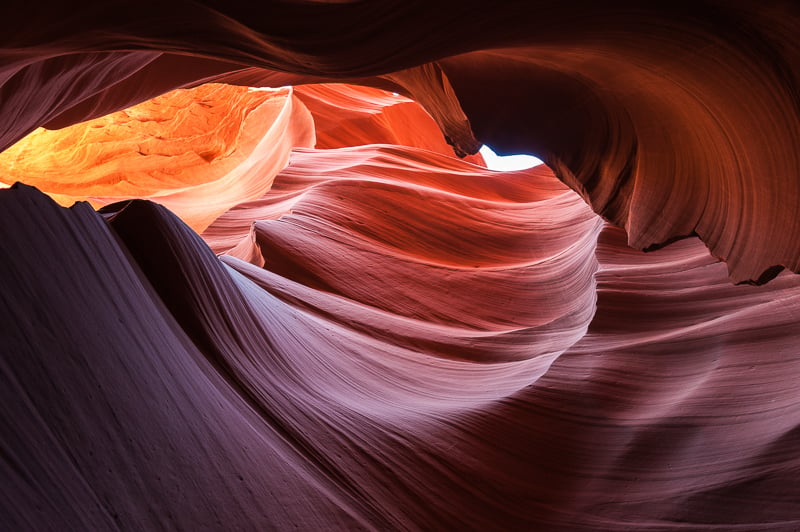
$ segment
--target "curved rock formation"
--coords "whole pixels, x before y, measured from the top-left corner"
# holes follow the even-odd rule
[[[338,84],[316,84],[297,87],[294,94],[309,108],[313,116],[316,135],[316,148],[327,149],[372,144],[389,144],[422,148],[448,155],[453,155],[453,149],[447,144],[437,124],[420,105],[398,94],[361,86]],[[483,164],[482,157],[478,154],[463,156],[466,161]]]
[[[2,179],[7,184],[23,181],[53,195],[66,205],[87,199],[96,207],[131,197],[151,199],[171,209],[197,231],[202,231],[218,216],[243,200],[257,198],[268,190],[276,173],[287,163],[290,150],[295,147],[315,145],[314,125],[309,112],[294,96],[292,90],[254,91],[229,85],[207,84],[190,90],[177,90],[125,110],[59,130],[38,129],[0,155],[0,165],[4,170]]]
[[[425,350],[427,354],[485,362],[537,359],[526,371],[525,383],[546,369],[552,359],[581,337],[594,311],[594,247],[599,221],[576,195],[554,181],[549,171],[541,167],[527,172],[500,174],[427,152],[393,147],[367,147],[347,150],[296,152],[268,195],[259,200],[243,204],[221,217],[205,236],[213,244],[222,234],[244,237],[231,251],[215,245],[217,251],[250,261],[272,273],[263,283],[275,283],[275,273],[282,279],[278,289],[292,300],[310,297],[323,313],[376,337],[390,338],[393,345]],[[308,288],[336,297],[331,300],[310,295]],[[245,217],[256,214],[260,220],[254,224]],[[242,271],[252,277],[252,268]]]
[[[424,3],[392,1],[377,7],[361,3],[273,2],[255,7],[245,2],[96,4],[74,15],[61,5],[37,7],[13,3],[5,8],[2,115],[12,124],[3,138],[16,139],[41,124],[99,116],[176,87],[212,79],[241,79],[248,67],[258,67],[273,86],[327,77],[343,79],[385,74],[373,84],[399,83],[425,105],[460,151],[475,148],[465,128],[463,106],[480,139],[501,150],[519,146],[542,157],[562,180],[580,192],[598,212],[627,229],[631,246],[647,249],[696,232],[728,264],[734,282],[769,280],[780,265],[800,271],[800,249],[796,211],[800,106],[797,101],[798,9],[789,2],[772,2],[754,9],[748,2],[696,2],[644,7],[621,0],[601,5],[512,2],[488,11],[479,1],[431,7]],[[461,55],[407,76],[398,71],[451,55],[489,48],[502,50]],[[159,83],[140,83],[160,76]]]
[[[87,529],[276,530],[800,530],[800,402],[797,395],[800,293],[800,272],[800,103],[800,13],[792,2],[699,1],[647,6],[629,2],[507,2],[489,9],[481,2],[154,2],[87,4],[9,2],[0,7],[0,148],[0,427],[0,528],[14,530]],[[500,152],[523,151],[541,156],[549,165],[509,174],[488,170],[475,152],[478,138]]]

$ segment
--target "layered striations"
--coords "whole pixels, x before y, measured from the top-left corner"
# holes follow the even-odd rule
[[[12,530],[688,530],[800,530],[800,401],[797,394],[800,293],[800,269],[798,64],[800,17],[792,2],[691,2],[662,6],[537,2],[436,4],[420,2],[150,2],[71,5],[13,3],[0,6],[0,147],[0,508],[0,528]],[[479,139],[501,152],[532,151],[549,165],[516,172],[489,171],[476,151]]]
[[[800,222],[797,217],[800,105],[797,100],[800,14],[791,2],[772,2],[756,7],[749,2],[698,2],[643,6],[617,1],[599,4],[514,1],[489,10],[481,2],[460,2],[454,5],[393,1],[379,3],[269,2],[254,6],[247,2],[117,2],[84,6],[78,14],[61,4],[36,6],[14,2],[4,7],[0,113],[5,119],[3,148],[44,123],[59,126],[111,112],[172,89],[214,79],[274,86],[337,78],[399,89],[427,107],[459,154],[477,149],[469,124],[479,138],[497,149],[529,151],[543,158],[563,181],[583,195],[595,210],[628,231],[630,245],[643,250],[695,233],[728,265],[734,282],[764,282],[783,266],[800,271]],[[440,65],[423,65],[442,58]]]
[[[256,91],[228,85],[207,84],[193,89],[177,90],[125,110],[59,130],[38,129],[0,155],[1,180],[7,184],[22,181],[54,195],[62,204],[70,205],[77,200],[88,200],[96,207],[133,197],[151,199],[171,209],[197,231],[202,231],[219,215],[243,200],[257,198],[269,189],[273,177],[287,162],[292,147],[315,145],[314,125],[310,113],[289,89]]]

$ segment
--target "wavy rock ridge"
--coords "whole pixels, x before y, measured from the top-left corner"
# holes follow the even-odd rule
[[[11,3],[1,9],[0,115],[6,117],[0,171],[0,317],[3,529],[600,530],[797,530],[800,526],[798,351],[800,284],[798,260],[798,12],[792,3],[696,2],[662,7],[511,2],[489,11],[475,1],[454,8],[416,3],[242,3],[92,4],[78,10]],[[477,150],[477,138],[500,150],[534,151],[549,165],[503,174],[486,169],[480,156],[456,157]]]

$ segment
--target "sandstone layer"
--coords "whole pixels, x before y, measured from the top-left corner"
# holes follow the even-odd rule
[[[700,1],[655,5],[627,2],[351,2],[89,2],[79,7],[45,1],[0,6],[0,307],[0,528],[11,530],[617,530],[792,531],[800,528],[800,206],[800,13],[793,2]],[[490,171],[476,151],[483,142],[502,153],[533,153],[547,164],[516,172]]]

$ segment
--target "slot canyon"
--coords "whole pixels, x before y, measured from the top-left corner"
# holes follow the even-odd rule
[[[702,0],[670,2],[340,0],[28,2],[12,0],[0,4],[0,479],[0,530],[154,530],[799,531],[800,514],[800,5],[793,1]],[[531,154],[544,163],[501,171],[478,151],[484,145],[502,155]]]

